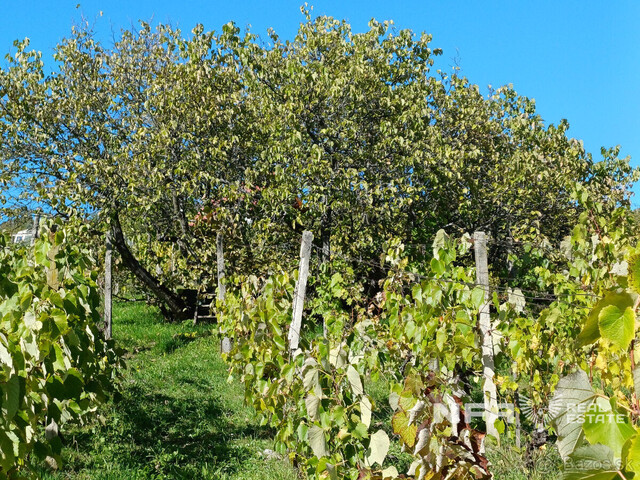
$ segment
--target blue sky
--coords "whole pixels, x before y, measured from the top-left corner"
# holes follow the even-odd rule
[[[381,20],[393,19],[397,28],[410,28],[417,32],[425,31],[433,35],[433,46],[443,48],[444,54],[438,66],[445,70],[457,63],[469,79],[482,87],[512,83],[520,94],[535,98],[539,113],[550,124],[565,118],[571,123],[570,135],[583,140],[587,149],[598,159],[600,147],[622,145],[622,155],[631,155],[633,165],[640,166],[640,12],[640,2],[630,0],[605,2],[556,0],[466,1],[341,1],[312,0],[313,14],[326,14],[350,21],[355,31],[364,31],[371,17]],[[112,32],[129,27],[140,19],[171,23],[188,31],[197,23],[203,23],[205,28],[218,30],[225,23],[233,19],[241,28],[250,25],[252,32],[265,35],[267,27],[273,27],[281,37],[292,38],[302,19],[299,9],[301,0],[244,1],[138,1],[32,0],[0,3],[0,53],[11,52],[13,39],[30,37],[32,47],[49,56],[54,46],[82,16],[96,23],[95,29],[108,42]],[[637,196],[633,203],[640,207],[640,188],[636,186]]]

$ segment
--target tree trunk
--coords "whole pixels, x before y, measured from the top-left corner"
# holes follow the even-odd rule
[[[112,216],[112,221],[111,225],[113,246],[116,248],[124,264],[142,284],[150,290],[153,295],[165,305],[171,318],[177,320],[190,318],[192,314],[192,309],[180,296],[173,292],[163,285],[147,270],[142,265],[135,257],[129,248],[124,237],[118,213],[116,211]]]

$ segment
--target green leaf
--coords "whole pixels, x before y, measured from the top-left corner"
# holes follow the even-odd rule
[[[349,381],[354,396],[359,396],[364,394],[363,386],[360,375],[356,369],[351,365],[347,369],[347,377]]]
[[[0,464],[4,471],[10,471],[14,465],[15,461],[15,446],[13,441],[4,431],[0,431]]]
[[[370,448],[370,453],[367,459],[368,464],[372,465],[377,462],[381,467],[388,452],[390,444],[390,441],[387,433],[382,430],[379,430],[371,436],[369,448]]]
[[[474,309],[477,310],[484,304],[485,300],[485,290],[481,287],[476,287],[472,290],[471,294],[471,298],[473,306]]]
[[[430,264],[432,270],[436,275],[440,275],[444,274],[445,270],[445,263],[442,261],[435,258],[432,258]]]
[[[409,448],[413,448],[416,442],[417,426],[413,424],[409,425],[409,416],[403,411],[398,411],[392,418],[392,425],[393,433],[399,435],[403,443]]]
[[[565,467],[563,474],[563,480],[608,480],[619,479],[617,462],[613,459],[613,453],[610,448],[604,445],[599,444],[597,445],[588,445],[577,449],[571,456]]]
[[[286,350],[287,347],[284,339],[278,335],[274,334],[273,336],[273,340],[276,346],[282,351]]]
[[[582,330],[577,337],[576,342],[578,346],[584,346],[589,345],[595,342],[600,338],[600,334],[598,317],[602,307],[598,307],[596,306],[588,316]]]
[[[305,391],[308,392],[312,391],[318,394],[322,393],[321,386],[319,381],[319,377],[318,370],[315,365],[310,365],[305,367],[303,379],[303,383]]]
[[[622,454],[622,448],[627,441],[635,432],[634,428],[630,425],[627,415],[614,410],[610,404],[604,398],[597,398],[585,414],[583,428],[586,439],[592,444],[600,444],[607,445],[612,451],[615,458],[621,458]]]
[[[368,428],[364,423],[360,422],[358,422],[355,428],[351,432],[355,438],[364,439],[368,437]]]
[[[320,398],[314,394],[310,394],[305,398],[305,402],[308,418],[313,421],[318,420],[318,409],[320,402]]]
[[[14,417],[18,410],[20,403],[20,388],[19,377],[13,374],[8,381],[4,384],[3,389],[6,396],[2,405],[3,417],[5,421],[10,421]]]
[[[338,480],[338,476],[337,467],[331,463],[327,463],[326,465],[326,469],[329,475],[329,479],[332,480]]]
[[[64,386],[62,379],[55,375],[50,377],[47,381],[46,385],[47,391],[50,396],[55,399],[62,400],[68,399]]]
[[[393,466],[390,466],[382,471],[382,476],[383,480],[392,480],[398,478],[399,474],[397,469]]]
[[[55,359],[53,363],[54,369],[57,371],[66,371],[65,358],[61,348],[58,344],[53,344],[52,348],[55,355]]]
[[[342,367],[347,364],[348,359],[347,358],[347,353],[342,346],[331,348],[329,358],[331,365],[338,369]]]
[[[628,440],[623,449],[622,460],[626,471],[630,471],[637,475],[640,474],[640,434],[637,433]]]
[[[367,428],[371,425],[372,409],[372,405],[371,400],[367,396],[363,396],[360,402],[361,421]]]
[[[327,448],[324,430],[320,427],[316,425],[312,425],[308,431],[309,446],[310,445],[316,457],[321,458],[327,455]]]
[[[633,307],[637,296],[635,293],[627,292],[608,292],[594,307],[590,313],[581,332],[578,336],[577,343],[580,346],[585,346],[593,343],[599,339],[602,334],[600,323],[600,314],[604,308],[611,305],[616,305],[622,312],[628,307]]]
[[[628,283],[630,288],[636,293],[640,293],[640,254],[637,254],[630,257],[628,263]]]
[[[634,336],[635,330],[635,314],[633,307],[629,306],[622,310],[616,304],[603,307],[598,317],[599,321],[599,327],[602,337],[608,340],[614,345],[623,350],[627,350]]]
[[[448,334],[446,330],[444,329],[439,329],[436,334],[436,346],[439,351],[444,351],[445,343],[447,342],[448,338]]]
[[[64,381],[64,387],[66,395],[68,399],[79,399],[82,394],[84,387],[84,383],[82,378],[82,374],[75,368],[72,368],[68,370],[66,377]]]
[[[62,334],[66,333],[69,328],[67,314],[60,310],[56,309],[51,313],[51,317],[52,317],[57,327]]]
[[[7,348],[6,348],[2,342],[0,342],[0,364],[5,365],[10,369],[14,368],[13,367],[13,359]]]
[[[417,283],[413,285],[412,290],[412,295],[413,299],[417,302],[422,302],[422,289],[421,284]]]
[[[583,441],[584,437],[582,426],[584,419],[584,413],[594,401],[595,396],[587,375],[584,371],[580,370],[560,379],[549,406],[549,410],[552,423],[558,435],[557,447],[561,457],[564,461],[570,456]]]

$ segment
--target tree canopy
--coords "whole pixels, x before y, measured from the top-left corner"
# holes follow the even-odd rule
[[[534,101],[518,95],[509,85],[487,95],[457,72],[434,70],[434,60],[443,52],[431,46],[431,37],[372,20],[364,33],[354,33],[347,21],[307,15],[294,40],[284,40],[271,30],[268,42],[229,23],[217,34],[196,26],[189,35],[166,25],[125,30],[111,47],[99,42],[88,26],[76,29],[57,46],[54,65],[45,66],[40,53],[28,51],[28,41],[16,42],[17,51],[0,71],[0,121],[1,195],[10,195],[18,189],[48,211],[69,218],[91,220],[98,236],[109,230],[125,265],[177,316],[188,314],[188,307],[176,289],[211,284],[216,232],[224,232],[232,269],[240,273],[268,265],[281,251],[272,247],[298,241],[301,229],[312,230],[325,262],[334,254],[377,259],[385,242],[396,238],[408,244],[428,244],[440,228],[451,231],[484,230],[499,238],[543,238],[558,242],[572,227],[582,210],[575,196],[576,186],[611,209],[628,203],[630,184],[638,175],[615,149],[603,151],[603,161],[595,161],[579,142],[567,136],[568,122],[548,126],[536,112]],[[493,252],[503,262],[509,249]]]

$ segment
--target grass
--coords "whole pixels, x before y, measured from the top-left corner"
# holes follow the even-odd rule
[[[43,466],[39,474],[40,478],[51,480],[73,479],[96,480],[189,479],[294,480],[299,478],[296,470],[284,460],[267,459],[260,453],[273,447],[271,432],[259,426],[252,409],[243,405],[242,385],[228,382],[226,366],[219,356],[218,339],[207,326],[194,327],[189,321],[179,325],[164,323],[158,311],[141,303],[115,304],[114,315],[114,337],[119,345],[127,351],[126,360],[127,365],[121,387],[122,399],[101,407],[102,421],[69,428],[63,434],[63,469],[54,472]],[[492,466],[491,470],[497,480],[550,480],[559,478],[560,459],[554,446],[533,452],[528,463],[524,459],[524,452],[505,441],[501,447],[489,447],[487,453]],[[392,413],[388,405],[388,382],[382,378],[375,382],[369,382],[368,389],[376,404],[382,409],[374,419],[376,426],[390,432],[389,419]],[[411,456],[401,452],[398,442],[393,438],[387,461],[405,472],[412,460]]]
[[[243,406],[242,385],[227,383],[226,367],[220,358],[217,338],[211,335],[207,327],[193,327],[189,322],[182,324],[168,324],[163,322],[158,312],[142,304],[117,304],[114,311],[114,337],[120,346],[128,350],[126,369],[121,390],[122,398],[117,402],[111,402],[101,409],[103,421],[70,428],[64,432],[63,468],[54,473],[43,468],[40,477],[47,479],[90,479],[113,480],[162,479],[199,479],[292,480],[298,478],[295,470],[284,460],[268,460],[259,454],[272,445],[270,432],[259,426],[251,408]],[[184,334],[195,332],[196,339]]]
[[[497,480],[558,480],[562,478],[561,468],[562,464],[559,454],[554,444],[549,444],[542,447],[531,452],[527,462],[524,449],[517,449],[511,442],[507,441],[499,447],[493,446],[487,449],[487,456],[492,465],[491,470]]]

